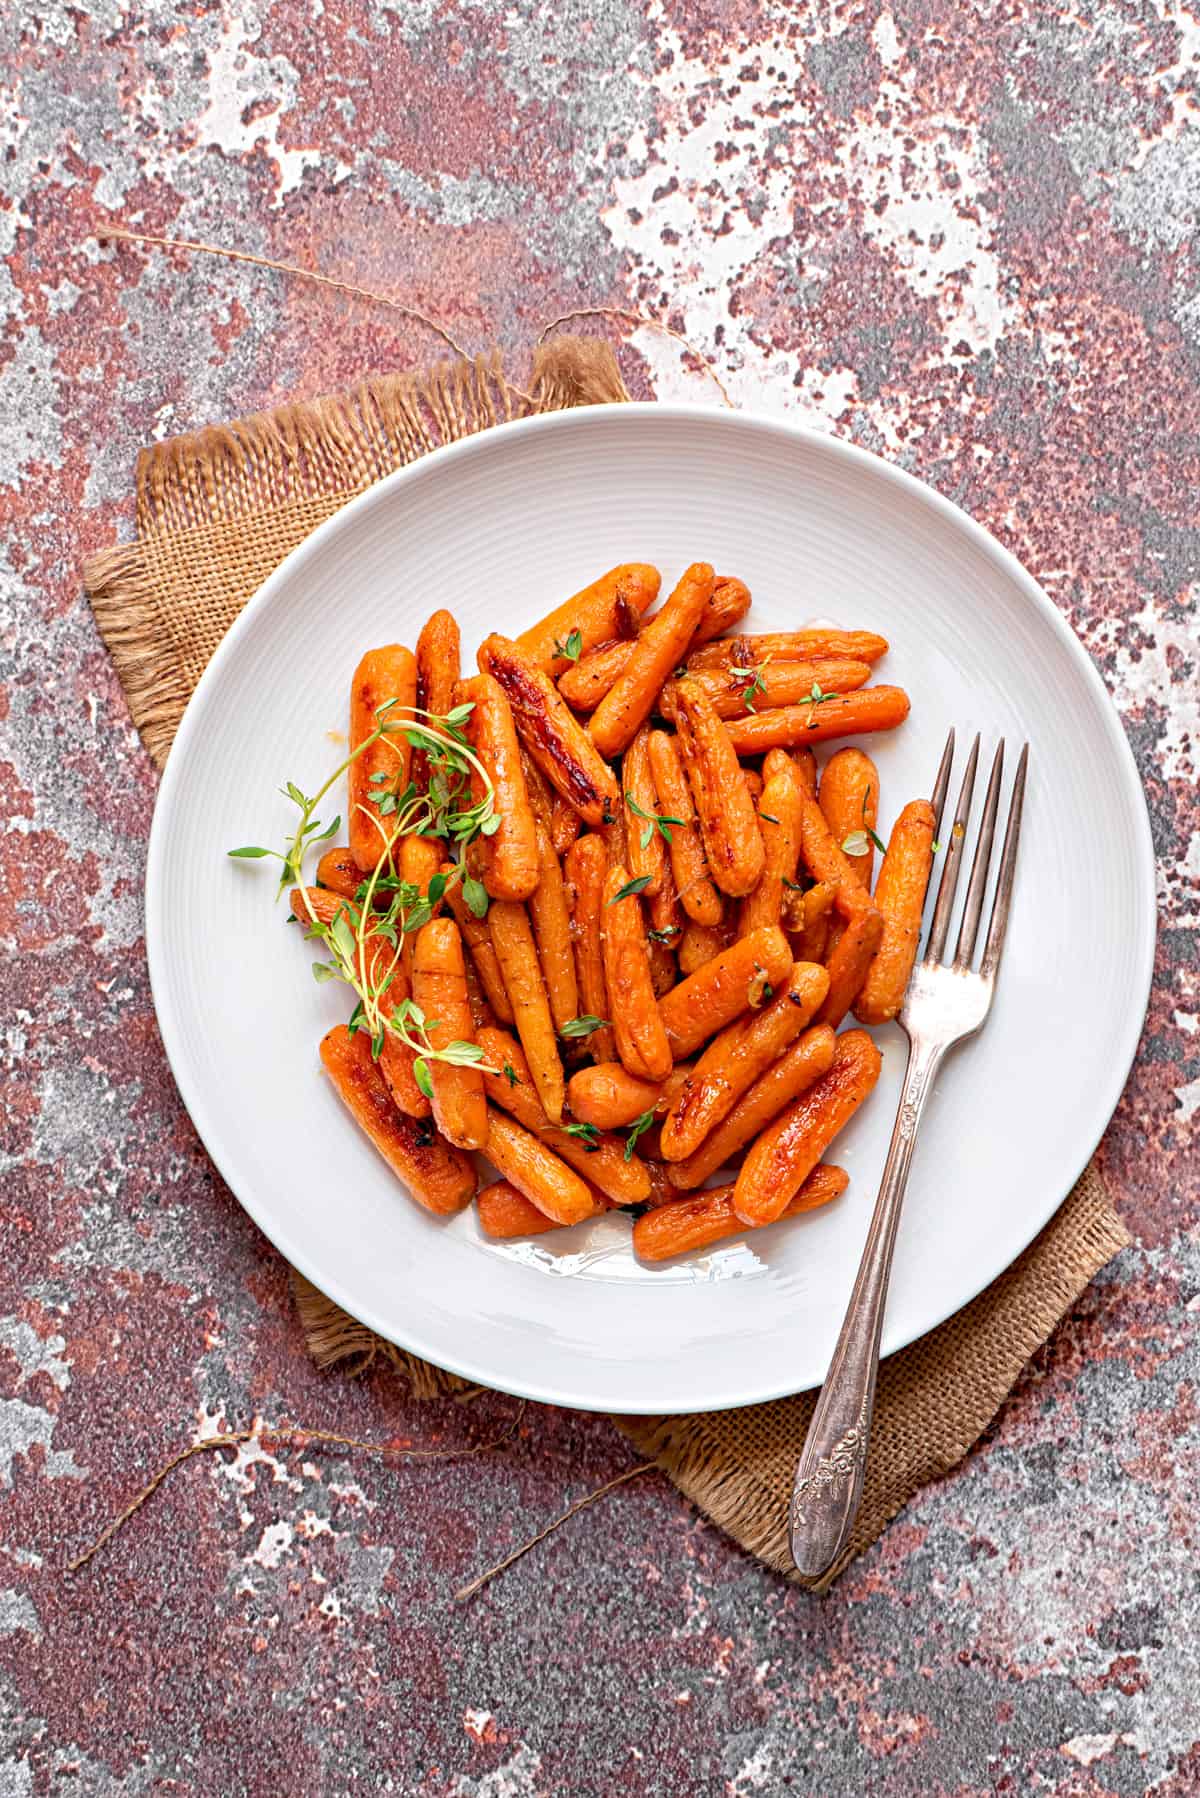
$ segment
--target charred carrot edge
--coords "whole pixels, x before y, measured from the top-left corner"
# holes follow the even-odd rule
[[[479,840],[483,883],[493,897],[513,901],[529,898],[539,879],[538,849],[534,829],[534,812],[525,776],[516,729],[510,705],[502,689],[490,674],[478,674],[457,683],[456,702],[474,706],[466,727],[468,737],[492,785],[494,814],[500,821],[495,833]],[[474,768],[471,773],[471,801],[479,803],[486,791],[483,779]]]
[[[831,695],[818,704],[784,707],[729,721],[726,726],[738,755],[754,755],[771,747],[812,744],[836,738],[894,729],[904,722],[911,706],[906,692],[897,686],[866,686],[843,696]]]
[[[609,1020],[611,1015],[604,969],[601,930],[604,882],[608,865],[605,845],[599,836],[587,834],[570,847],[565,858],[566,891],[581,1013],[606,1020],[602,1027],[592,1032],[588,1040],[589,1052],[599,1061],[612,1061],[616,1056],[615,1038]]]
[[[609,868],[604,881],[601,937],[605,974],[618,1056],[633,1075],[653,1081],[665,1081],[672,1069],[672,1054],[653,988],[645,926],[637,896],[617,897],[630,881],[627,869],[619,866]]]
[[[829,1026],[812,1026],[757,1080],[693,1155],[668,1167],[668,1177],[675,1188],[687,1191],[701,1186],[714,1173],[726,1165],[795,1098],[829,1070],[832,1065],[837,1038]]]
[[[589,733],[597,749],[605,756],[621,754],[651,711],[670,672],[677,665],[712,594],[715,582],[714,570],[706,563],[695,563],[687,569],[664,606],[643,629],[625,667],[590,719]]]
[[[541,1106],[527,1061],[518,1042],[508,1033],[498,1030],[484,1030],[478,1040],[489,1061],[500,1072],[484,1076],[489,1101],[512,1114],[518,1122],[578,1172],[609,1202],[626,1205],[643,1202],[649,1194],[649,1178],[644,1161],[635,1153],[626,1158],[624,1140],[606,1132],[589,1138],[553,1126]]]
[[[871,678],[871,664],[851,659],[825,658],[802,662],[766,662],[750,674],[736,665],[690,671],[689,676],[706,694],[718,716],[725,720],[739,719],[772,709],[797,705],[808,699],[815,683],[824,693],[842,694],[864,687]]]
[[[615,815],[618,796],[617,784],[611,770],[550,680],[524,650],[499,634],[489,637],[478,651],[481,668],[495,677],[509,700],[517,730],[534,760],[552,784],[591,825],[598,826]]]
[[[526,908],[513,902],[495,901],[488,910],[488,925],[519,1036],[533,1072],[533,1080],[544,1109],[553,1123],[561,1123],[565,1093],[565,1080],[547,992]]]
[[[541,1211],[506,1179],[500,1179],[479,1191],[476,1201],[478,1219],[484,1234],[495,1240],[507,1240],[544,1233],[561,1227]]]
[[[816,627],[790,632],[740,634],[708,644],[688,658],[690,667],[705,668],[730,664],[756,666],[765,661],[801,661],[830,658],[850,659],[874,663],[888,651],[888,641],[876,633]]]
[[[557,681],[559,692],[574,710],[589,713],[595,710],[627,666],[634,647],[634,639],[600,644],[580,657],[578,661],[567,667]]]
[[[664,732],[654,731],[647,738],[648,754],[660,814],[680,818],[682,824],[670,826],[669,859],[680,905],[692,922],[714,929],[720,924],[723,914],[723,902],[708,872],[691,793],[674,738]]]
[[[785,883],[794,884],[799,857],[801,832],[801,795],[795,770],[789,765],[785,771],[774,774],[766,781],[758,807],[758,815],[764,848],[764,867],[758,883],[742,902],[739,917],[739,930],[742,935],[762,926],[780,923]]]
[[[539,823],[535,827],[539,867],[538,883],[529,900],[528,909],[555,1028],[559,1030],[579,1015],[578,991],[568,908],[562,871],[547,830]]]
[[[757,1014],[734,1022],[714,1037],[683,1084],[664,1121],[660,1141],[662,1157],[669,1161],[681,1161],[693,1154],[751,1086],[803,1032],[824,1002],[830,983],[826,970],[813,964],[796,963],[785,989]]]
[[[645,880],[643,891],[648,898],[657,893],[662,883],[665,858],[665,844],[660,829],[651,821],[657,814],[657,796],[649,752],[650,727],[642,725],[631,740],[622,762],[622,800],[626,809],[625,824],[628,864],[633,878]]]
[[[486,1157],[525,1197],[554,1222],[568,1226],[597,1214],[597,1199],[587,1182],[535,1135],[493,1105],[489,1105]]]
[[[326,1034],[320,1045],[320,1058],[337,1094],[365,1134],[418,1203],[436,1215],[448,1215],[462,1209],[475,1194],[476,1172],[469,1157],[446,1142],[430,1123],[405,1116],[395,1108],[381,1073],[371,1056],[369,1039],[361,1032],[351,1036],[345,1026],[336,1026]]]
[[[656,1262],[715,1244],[749,1228],[733,1209],[733,1184],[681,1198],[645,1214],[635,1222],[632,1234],[634,1251],[641,1259]],[[838,1198],[850,1184],[848,1172],[830,1164],[819,1164],[780,1215],[785,1218],[816,1209]]]
[[[429,1040],[435,1050],[445,1050],[451,1042],[472,1042],[474,1027],[468,998],[462,940],[453,919],[432,919],[417,932],[413,958],[413,998],[426,1017]],[[432,1086],[433,1115],[440,1130],[456,1147],[471,1150],[482,1149],[487,1137],[487,1116],[483,1077],[477,1065],[452,1065],[433,1057],[426,1062]]]
[[[316,870],[316,883],[344,898],[353,900],[356,892],[363,883],[364,877],[347,846],[330,847],[321,857]]]
[[[436,717],[445,716],[454,703],[454,689],[459,679],[461,650],[459,627],[452,614],[444,608],[432,613],[418,636],[416,648],[416,707]],[[429,764],[427,753],[418,746],[412,752],[410,776],[418,793],[428,792]]]
[[[443,863],[440,870],[447,878],[445,899],[465,942],[487,1002],[501,1023],[512,1024],[514,1020],[498,959],[485,920],[474,916],[467,905],[452,863]]]
[[[709,872],[717,888],[732,897],[743,897],[753,890],[763,871],[765,852],[756,809],[727,730],[696,680],[688,677],[673,683],[677,739],[700,825]]]
[[[764,982],[776,988],[788,978],[792,965],[791,951],[783,932],[777,927],[767,927],[737,941],[679,984],[659,1002],[659,1012],[674,1056],[678,1059],[690,1054],[708,1037],[750,1008],[754,982]]]
[[[837,1027],[843,1020],[861,990],[882,937],[883,919],[877,907],[865,906],[850,918],[828,958],[829,992],[819,1015],[819,1021]]]
[[[735,1185],[734,1208],[742,1221],[755,1226],[778,1218],[843,1126],[847,1123],[875,1085],[881,1065],[880,1052],[864,1030],[851,1030],[838,1037],[834,1061],[828,1072],[787,1108],[756,1141],[740,1169]]]
[[[719,637],[744,617],[751,604],[751,592],[745,583],[736,577],[716,575],[713,592],[702,613],[689,646],[689,653]]]
[[[660,578],[658,570],[649,564],[629,563],[612,568],[558,606],[521,634],[517,640],[528,657],[545,672],[561,673],[569,661],[553,652],[556,641],[565,644],[574,630],[579,630],[582,650],[621,635],[620,608],[632,607],[640,616],[659,594]]]
[[[855,1002],[855,1013],[863,1023],[880,1024],[897,1016],[910,978],[919,943],[925,895],[930,872],[935,821],[931,803],[922,799],[907,803],[893,827],[876,886],[875,901],[883,917],[883,931],[879,947]]]
[[[395,732],[381,738],[351,761],[348,770],[348,831],[351,853],[364,875],[376,867],[385,850],[389,828],[385,820],[380,818],[374,804],[389,787],[372,780],[374,774],[384,774],[401,791],[409,780],[411,749],[404,732]],[[355,751],[377,727],[377,709],[389,700],[396,700],[398,708],[413,708],[416,692],[416,662],[410,650],[397,643],[366,651],[352,678],[350,712],[350,749]]]
[[[870,891],[874,857],[872,837],[878,818],[879,777],[876,765],[869,755],[858,747],[848,746],[837,751],[828,761],[822,774],[818,802],[836,842],[842,845],[854,835],[865,836],[865,846],[861,852],[844,849],[852,873],[866,891]]]

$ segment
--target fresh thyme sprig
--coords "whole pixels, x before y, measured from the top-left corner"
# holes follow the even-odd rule
[[[645,851],[657,829],[668,846],[672,843],[671,826],[683,826],[684,820],[676,816],[649,812],[642,808],[626,789],[624,796],[626,804],[636,817],[644,821],[643,828],[640,834],[640,848]]]
[[[810,731],[816,729],[818,725],[816,710],[822,704],[840,697],[836,692],[826,692],[822,690],[818,682],[814,681],[809,694],[798,702],[802,705],[810,705],[813,709],[813,715],[807,727]]]
[[[848,855],[861,856],[867,853],[872,844],[881,854],[886,853],[886,846],[867,821],[867,808],[872,790],[869,783],[863,797],[861,812],[862,828],[848,834],[841,844],[843,852]]]
[[[563,643],[555,639],[553,645],[553,654],[573,662],[578,661],[582,651],[582,635],[579,627],[570,631]]]
[[[741,697],[748,711],[753,713],[756,709],[754,701],[756,694],[766,694],[766,687],[762,677],[762,670],[771,659],[768,655],[760,664],[752,666],[731,666],[729,673],[734,679],[745,680],[748,684],[743,687]]]
[[[623,1159],[627,1161],[632,1159],[636,1143],[642,1135],[652,1127],[655,1122],[655,1111],[651,1109],[639,1115],[631,1124],[626,1136]]]

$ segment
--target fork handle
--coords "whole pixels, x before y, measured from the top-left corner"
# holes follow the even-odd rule
[[[926,1045],[910,1043],[909,1057],[885,1167],[855,1283],[826,1378],[818,1399],[795,1474],[789,1521],[791,1554],[800,1574],[815,1579],[827,1571],[843,1549],[857,1514],[862,1490],[877,1379],[881,1333],[896,1234],[919,1122],[944,1050],[938,1045]]]

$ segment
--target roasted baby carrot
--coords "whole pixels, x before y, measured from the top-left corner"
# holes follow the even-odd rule
[[[837,889],[830,883],[819,882],[802,895],[801,905],[802,913],[801,929],[794,944],[798,959],[821,962],[825,960],[831,914]]]
[[[601,929],[605,976],[618,1055],[628,1070],[636,1076],[653,1081],[665,1081],[672,1069],[672,1054],[653,988],[645,926],[636,895],[618,896],[631,880],[626,868],[610,867],[605,877]]]
[[[902,724],[911,708],[907,693],[897,686],[869,686],[844,695],[828,694],[804,704],[763,711],[726,723],[730,738],[739,755],[755,755],[771,747],[811,744],[843,736],[852,736],[893,729]]]
[[[489,637],[478,652],[481,668],[495,677],[509,700],[517,730],[532,757],[554,787],[567,799],[588,823],[597,826],[609,820],[617,810],[618,788],[611,770],[548,677],[524,649],[499,634]]]
[[[864,983],[882,937],[883,919],[876,906],[868,903],[852,913],[828,957],[829,991],[818,1019],[836,1028],[854,1003]]]
[[[801,829],[801,795],[795,770],[790,766],[767,779],[758,807],[758,817],[764,848],[764,867],[757,884],[741,903],[738,928],[741,934],[767,925],[780,923],[785,883],[794,883],[799,856]]]
[[[662,830],[672,831],[671,822],[661,827],[654,821],[658,815],[657,795],[649,754],[650,727],[643,725],[634,736],[625,753],[622,764],[623,799],[626,810],[625,822],[628,864],[633,878],[646,881],[642,889],[648,898],[658,891],[662,881],[666,847]]]
[[[932,806],[924,798],[905,805],[893,828],[876,883],[875,902],[883,916],[883,930],[879,948],[853,1006],[862,1023],[879,1024],[892,1020],[900,1009],[913,967],[920,938],[922,915],[932,859],[932,846],[935,820]]]
[[[471,1043],[474,1029],[468,998],[462,941],[453,919],[433,919],[417,931],[413,957],[412,994],[416,1004],[424,1014],[429,1041],[436,1051],[446,1050],[452,1043]],[[425,1062],[432,1086],[433,1115],[440,1130],[456,1147],[471,1150],[482,1148],[487,1136],[487,1112],[482,1073],[477,1065],[456,1065],[431,1057]]]
[[[678,983],[679,971],[674,952],[668,944],[655,939],[647,931],[652,987],[656,998],[665,995]]]
[[[689,657],[689,665],[699,668],[731,664],[755,666],[767,661],[804,661],[822,658],[841,658],[875,663],[888,649],[887,639],[874,633],[814,627],[791,632],[746,634],[726,638],[707,645]]]
[[[439,609],[432,614],[418,636],[416,650],[416,708],[437,718],[445,716],[455,703],[454,691],[460,675],[460,635],[457,623],[450,611]],[[426,751],[418,745],[412,751],[411,778],[418,793],[426,793],[429,785],[430,764]]]
[[[504,1024],[513,1024],[513,1014],[496,954],[485,919],[476,917],[467,905],[454,864],[445,862],[440,870],[446,878],[445,901],[459,928],[487,1001],[499,1021]]]
[[[632,1234],[634,1250],[642,1260],[657,1261],[712,1245],[731,1236],[743,1233],[748,1227],[733,1208],[733,1184],[700,1192],[655,1209],[636,1220]],[[789,1217],[821,1207],[842,1195],[850,1181],[845,1169],[822,1163],[815,1168],[780,1216]]]
[[[709,871],[716,886],[731,897],[742,897],[752,891],[763,872],[765,853],[758,817],[728,732],[698,683],[689,677],[672,683],[678,745],[698,817]]]
[[[472,956],[468,953],[465,957],[464,964],[468,1001],[474,1030],[497,1023],[497,1016],[488,999]]]
[[[396,1109],[372,1053],[369,1038],[362,1031],[351,1036],[345,1026],[336,1026],[327,1033],[320,1046],[321,1060],[340,1099],[390,1167],[422,1206],[440,1216],[460,1211],[475,1194],[477,1174],[469,1157],[445,1141],[428,1122],[407,1117]]]
[[[744,936],[684,980],[659,1002],[659,1012],[673,1056],[678,1060],[692,1053],[706,1039],[752,1006],[756,990],[761,993],[765,984],[775,989],[788,979],[792,966],[791,951],[783,932],[777,927],[768,927]]]
[[[835,658],[827,658],[806,662],[766,662],[757,667],[741,667],[737,664],[691,672],[690,677],[706,693],[719,717],[730,721],[770,709],[796,705],[809,700],[814,683],[825,693],[845,693],[864,687],[871,677],[871,667],[867,662]]]
[[[399,840],[397,860],[400,881],[416,888],[422,896],[427,896],[431,880],[441,870],[444,845],[439,839],[408,833]],[[410,987],[412,978],[414,935],[406,932],[401,942],[401,964]]]
[[[829,1026],[814,1026],[807,1030],[759,1077],[697,1151],[684,1160],[669,1164],[668,1171],[672,1184],[682,1191],[701,1187],[712,1174],[729,1163],[781,1110],[828,1071],[832,1064],[837,1038]]]
[[[596,1195],[586,1181],[536,1136],[494,1105],[489,1105],[486,1156],[502,1175],[542,1212],[556,1223],[570,1225],[597,1214],[598,1204]]]
[[[560,1030],[580,1013],[568,906],[562,871],[546,828],[539,823],[535,827],[539,866],[538,883],[529,900],[528,909],[555,1028]]]
[[[576,630],[579,634],[579,645],[582,650],[623,635],[621,620],[630,608],[640,616],[659,594],[660,572],[650,565],[633,563],[613,568],[561,604],[520,635],[517,641],[535,665],[547,672],[561,673],[568,665],[568,657],[556,652],[556,645],[567,646]]]
[[[531,1066],[534,1084],[547,1115],[555,1124],[561,1123],[565,1089],[565,1081],[547,992],[526,908],[513,902],[494,901],[488,911],[488,926],[520,1039]]]
[[[854,875],[866,890],[870,892],[874,853],[873,835],[878,813],[879,775],[873,759],[858,747],[848,746],[836,752],[826,764],[821,777],[818,801],[834,839],[842,846]]]
[[[411,750],[405,731],[394,729],[354,757],[348,768],[348,828],[351,853],[364,874],[374,869],[386,851],[394,826],[377,809],[379,800],[390,790],[402,791],[409,780]],[[395,644],[369,650],[360,661],[352,679],[350,713],[350,749],[357,750],[379,725],[378,708],[394,700],[383,720],[397,722],[403,717],[410,721],[416,694],[416,663],[410,649]],[[374,775],[386,775],[386,781],[373,780]]]
[[[477,1196],[477,1215],[484,1234],[495,1240],[506,1240],[541,1234],[561,1227],[541,1211],[508,1181],[501,1179],[482,1189]]]
[[[768,1223],[780,1215],[819,1161],[831,1142],[852,1116],[875,1085],[881,1065],[880,1052],[864,1030],[851,1030],[838,1037],[833,1063],[828,1072],[805,1092],[758,1138],[741,1167],[735,1184],[734,1205],[738,1216],[749,1225]]]
[[[711,960],[736,939],[736,922],[723,918],[721,923],[712,927],[689,922],[682,934],[677,955],[679,969],[682,976],[687,977]]]
[[[603,643],[580,656],[579,660],[567,667],[558,679],[558,691],[574,710],[589,713],[595,710],[628,664],[634,645],[633,639]]]
[[[316,883],[346,899],[352,899],[364,880],[364,875],[358,867],[348,846],[336,846],[327,850],[321,857],[316,870]]]
[[[692,1155],[752,1085],[802,1032],[820,1009],[829,988],[829,975],[815,964],[796,963],[785,989],[758,1013],[734,1021],[712,1040],[683,1084],[663,1124],[660,1142],[662,1156],[669,1161],[681,1161]]]
[[[649,1176],[644,1162],[635,1154],[625,1157],[625,1140],[593,1129],[583,1133],[553,1126],[537,1098],[528,1063],[517,1041],[508,1033],[498,1030],[483,1030],[478,1038],[490,1065],[500,1071],[484,1077],[490,1103],[501,1107],[584,1177],[612,1203],[626,1205],[644,1202],[649,1193]]]
[[[688,568],[665,605],[643,629],[621,674],[591,717],[588,731],[597,749],[605,756],[621,754],[651,711],[667,676],[680,660],[714,588],[715,578],[710,564],[697,563]]]
[[[833,834],[817,799],[805,793],[801,797],[801,857],[808,872],[815,881],[831,886],[836,893],[846,892],[849,899],[865,897],[855,870]]]
[[[496,680],[487,673],[459,681],[455,693],[458,704],[471,703],[473,707],[465,732],[493,787],[493,810],[500,823],[493,834],[479,838],[482,883],[493,897],[508,900],[524,900],[533,892],[539,877],[538,850],[534,830],[534,814],[522,764],[519,744],[510,704]],[[477,771],[471,770],[471,799],[476,805],[485,796],[486,786]]]
[[[569,1080],[567,1090],[569,1108],[575,1118],[600,1130],[614,1130],[629,1125],[650,1110],[656,1115],[665,1114],[683,1086],[691,1070],[687,1063],[674,1068],[666,1082],[649,1082],[633,1077],[619,1062],[612,1061],[579,1070]]]
[[[676,739],[664,732],[652,731],[647,740],[647,749],[659,814],[678,821],[667,825],[670,835],[668,853],[674,882],[682,910],[698,924],[714,927],[720,923],[723,913],[723,902],[709,874],[690,787],[679,756]]]
[[[793,749],[791,753],[801,787],[811,798],[816,798],[818,783],[815,757],[812,749],[805,744]]]
[[[552,797],[550,828],[551,840],[556,854],[563,858],[580,833],[583,820],[573,806],[556,791]]]
[[[689,646],[689,652],[719,637],[742,619],[750,608],[751,600],[750,589],[739,578],[718,575],[715,579],[713,592],[701,615]]]
[[[611,1023],[601,937],[604,883],[608,867],[607,851],[601,836],[583,835],[568,851],[565,860],[566,892],[575,962],[580,1013],[604,1020],[602,1027],[593,1031],[588,1039],[589,1052],[599,1061],[612,1061],[617,1053]]]

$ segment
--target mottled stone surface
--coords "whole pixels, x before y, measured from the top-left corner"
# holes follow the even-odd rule
[[[1195,594],[1200,554],[1200,17],[1177,0],[835,2],[431,0],[144,0],[13,0],[0,10],[1,582],[4,1294],[0,1309],[2,1794],[397,1792],[461,1798],[628,1793],[1200,1792],[1196,1159],[1188,1144],[1199,1107]],[[1089,647],[1121,710],[1147,785],[1159,858],[1162,928],[1154,995],[1138,1065],[1101,1154],[1136,1245],[1100,1279],[1021,1383],[985,1444],[943,1485],[922,1495],[823,1604],[786,1587],[735,1551],[656,1475],[623,1488],[464,1609],[453,1589],[562,1503],[630,1463],[606,1421],[530,1408],[517,1441],[490,1459],[407,1466],[281,1450],[190,1462],[85,1577],[67,1582],[61,1566],[172,1447],[260,1415],[444,1447],[481,1439],[509,1401],[418,1408],[386,1381],[321,1378],[305,1364],[280,1262],[213,1175],[176,1094],[154,1027],[139,901],[154,782],[79,589],[81,557],[130,527],[131,462],[142,441],[426,357],[417,328],[249,269],[95,244],[106,218],[300,259],[428,307],[473,347],[497,337],[519,354],[539,322],[577,303],[662,307],[715,356],[736,400],[814,420],[894,458],[970,509],[1038,576]],[[702,393],[663,342],[641,332],[625,358],[632,385]],[[1089,821],[1065,817],[1084,867]]]

